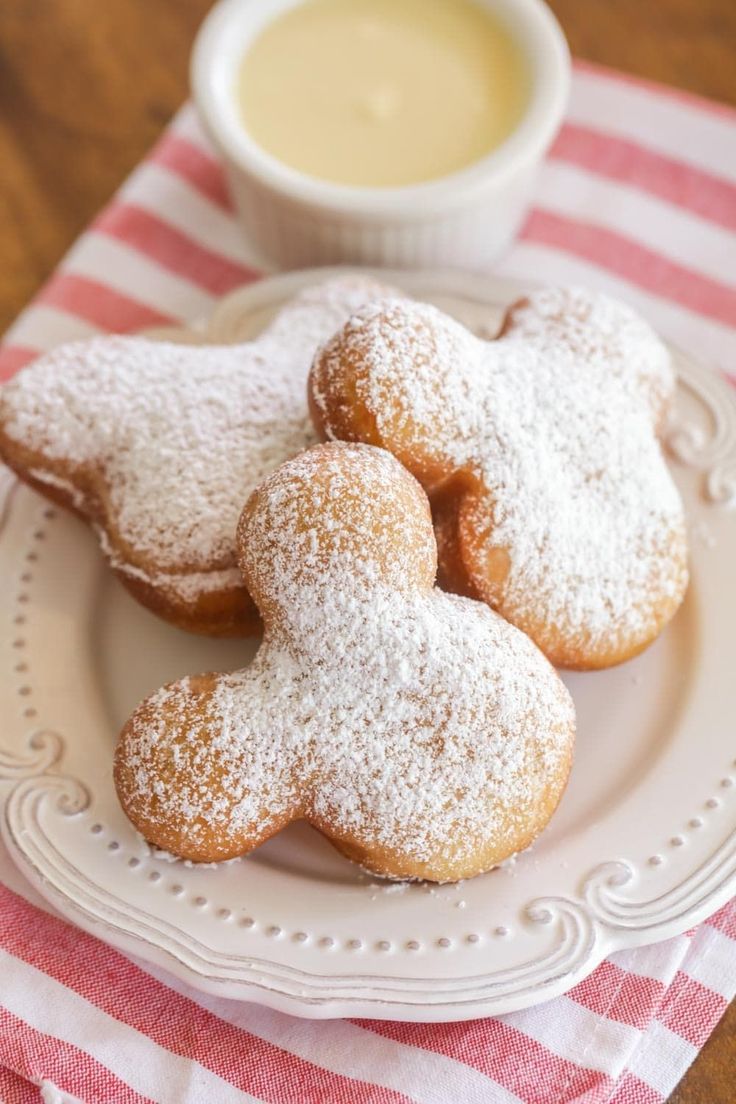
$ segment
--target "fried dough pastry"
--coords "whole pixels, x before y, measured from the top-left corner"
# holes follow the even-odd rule
[[[574,712],[570,696],[554,670],[530,640],[483,604],[434,589],[436,547],[427,498],[414,478],[387,452],[364,445],[329,444],[315,447],[281,466],[252,493],[239,522],[238,541],[244,580],[263,617],[266,635],[253,663],[246,670],[183,679],[156,692],[139,706],[119,736],[114,777],[123,808],[137,829],[154,845],[195,861],[216,861],[243,855],[297,818],[305,818],[345,855],[377,873],[394,878],[423,878],[441,882],[474,876],[528,845],[547,824],[565,787],[573,754]]]
[[[432,306],[399,298],[363,308],[317,355],[310,377],[310,400],[314,421],[323,438],[363,442],[387,448],[419,479],[431,497],[439,548],[440,586],[484,601],[531,637],[555,665],[577,669],[603,668],[634,656],[654,640],[679,607],[688,583],[686,531],[682,504],[657,441],[676,387],[669,354],[650,327],[625,305],[583,289],[549,289],[533,293],[510,307],[497,338],[484,341]]]
[[[258,614],[238,571],[234,529],[244,500],[266,474],[316,440],[309,418],[305,391],[307,374],[314,352],[357,308],[389,290],[363,277],[347,276],[305,290],[282,309],[268,328],[253,341],[233,346],[191,345],[155,341],[139,336],[102,336],[61,346],[24,369],[0,391],[0,456],[18,475],[50,499],[77,512],[94,527],[106,558],[129,591],[144,605],[181,628],[213,635],[246,635],[260,630]]]

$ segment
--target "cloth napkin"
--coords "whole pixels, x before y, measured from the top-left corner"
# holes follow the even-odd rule
[[[0,1102],[47,1102],[199,1104],[257,1101],[324,1104],[420,1104],[657,1104],[672,1091],[736,992],[736,904],[728,905],[696,930],[656,945],[614,955],[568,994],[526,1011],[471,1022],[433,1025],[365,1021],[304,1021],[257,1006],[208,997],[72,928],[41,901],[0,850]],[[577,63],[569,114],[540,176],[536,200],[519,241],[496,271],[516,278],[588,284],[632,302],[667,338],[726,372],[736,367],[736,111]],[[0,379],[7,378],[42,349],[102,330],[127,330],[206,315],[218,297],[260,274],[237,227],[218,164],[187,105],[8,333],[0,358]]]

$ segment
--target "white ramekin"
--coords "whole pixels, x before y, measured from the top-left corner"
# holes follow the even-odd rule
[[[533,79],[528,106],[516,129],[504,143],[485,158],[450,176],[418,185],[396,188],[365,188],[333,184],[300,173],[267,153],[249,136],[241,120],[235,96],[236,74],[248,45],[270,20],[301,0],[219,0],[203,23],[193,49],[191,74],[194,97],[205,129],[224,161],[235,203],[251,245],[265,258],[285,268],[347,262],[411,268],[438,266],[485,268],[503,252],[517,232],[530,197],[536,171],[560,125],[567,101],[570,75],[569,51],[559,25],[542,0],[479,0],[504,21],[526,54]]]

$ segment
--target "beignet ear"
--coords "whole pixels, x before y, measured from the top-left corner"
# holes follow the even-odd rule
[[[331,443],[316,447],[283,465],[252,494],[239,520],[238,540],[242,573],[267,626],[304,602],[300,591],[338,588],[358,595],[380,584],[401,591],[431,589],[436,573],[436,547],[428,500],[419,483],[387,452],[373,447]]]

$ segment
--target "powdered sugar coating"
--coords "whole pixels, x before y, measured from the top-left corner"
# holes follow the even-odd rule
[[[319,354],[312,375],[312,396],[327,436],[353,436],[389,447],[440,498],[461,474],[463,483],[454,496],[460,512],[437,522],[442,541],[459,542],[464,567],[475,589],[562,663],[571,654],[592,657],[625,651],[629,643],[650,639],[679,604],[687,582],[685,528],[681,501],[663,460],[655,429],[671,400],[675,384],[668,353],[651,329],[623,304],[581,289],[548,289],[529,296],[510,311],[500,338],[483,342],[431,306],[401,299],[366,307]],[[502,584],[487,583],[497,563],[493,556],[509,557]],[[354,389],[347,400],[342,387],[347,371]],[[552,640],[565,639],[564,655],[557,654]],[[355,409],[366,412],[359,426]]]
[[[200,592],[240,584],[234,537],[238,515],[250,491],[278,464],[315,441],[305,398],[306,374],[314,352],[354,310],[389,290],[366,278],[344,277],[307,289],[286,306],[257,340],[236,346],[191,346],[130,336],[104,336],[61,346],[19,373],[0,393],[0,420],[5,440],[18,443],[35,457],[29,473],[40,484],[61,491],[82,512],[96,519],[103,549],[117,570],[193,602]]]
[[[216,843],[222,857],[254,845],[288,820],[304,815],[354,857],[387,874],[451,878],[474,874],[522,847],[544,826],[564,787],[572,754],[574,711],[567,690],[531,641],[484,605],[432,589],[434,548],[426,500],[410,476],[387,454],[367,446],[333,445],[311,450],[278,470],[251,499],[240,526],[247,584],[258,597],[267,632],[253,664],[245,671],[200,682],[186,679],[160,691],[141,706],[127,727],[119,751],[118,783],[126,808],[136,823],[171,822],[185,835],[188,854]],[[324,531],[319,494],[305,505],[316,485],[331,499],[344,482],[362,493],[340,498]],[[182,747],[191,758],[174,779],[170,767],[182,762]]]

